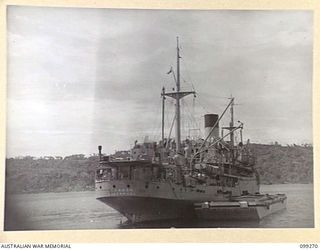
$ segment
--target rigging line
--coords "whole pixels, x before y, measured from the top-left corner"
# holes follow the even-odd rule
[[[171,99],[165,99],[168,100],[168,105],[166,105],[167,109],[166,107],[167,112],[166,110],[165,114],[165,126],[167,130],[169,130],[171,125],[171,121],[173,117],[175,112],[173,112],[174,110],[174,100],[170,98]]]
[[[190,128],[193,127],[193,121],[190,113],[188,109],[187,101],[186,100],[182,100],[183,106],[184,117],[186,122],[185,123],[184,130],[185,128],[185,135],[187,135],[189,131]]]
[[[195,103],[195,97],[193,100],[193,105],[191,109],[188,103],[187,105],[187,109],[189,110],[191,118],[192,118],[194,123],[195,123],[196,126],[198,126],[198,123],[196,118]]]
[[[213,107],[215,110],[218,106],[222,106],[221,105],[219,100],[217,105],[216,102],[213,102],[209,100],[204,99],[206,98],[201,98],[202,96],[198,94],[198,96],[197,100],[199,104],[205,107]],[[225,100],[231,99],[229,98],[222,98]]]
[[[191,85],[191,83],[189,83],[189,82],[185,80],[183,76],[181,76],[182,79],[185,84],[190,84]],[[186,86],[185,89],[187,89]],[[191,86],[191,87],[192,87],[193,86]]]
[[[198,110],[198,106],[196,104],[196,99],[194,96],[193,100],[192,107],[193,116],[199,129],[201,128],[202,115],[201,117],[201,114],[203,113]]]
[[[230,99],[230,97],[220,96],[212,95],[211,97],[222,99]]]
[[[176,81],[176,76],[174,71],[174,67],[171,65],[175,65],[176,63],[176,56],[172,56],[176,54],[174,52],[173,54],[171,53],[170,53],[171,55],[171,59],[169,59],[170,63],[170,68],[172,71],[173,76],[174,80],[174,88],[176,87],[177,79]],[[180,56],[181,54],[181,49],[180,51]],[[176,48],[175,49],[176,51]],[[181,60],[180,61],[181,63]]]
[[[188,113],[188,115],[190,122],[191,126],[189,127],[193,126],[191,127],[197,127],[197,124],[194,116],[192,112],[192,110],[191,112],[188,104],[186,104],[186,108]]]
[[[187,102],[184,100],[182,100],[183,107],[183,111],[185,123],[184,129],[185,129],[185,134],[188,134],[188,129],[192,127],[193,125],[193,121],[191,115],[190,117],[190,113],[188,109]],[[187,122],[187,125],[185,125],[186,124]]]
[[[196,114],[197,114],[196,109],[195,101],[196,97],[194,95],[192,101],[191,113],[196,123],[196,126],[200,125],[198,121],[197,123]],[[198,120],[199,122],[199,119]]]
[[[175,110],[176,104],[175,106],[174,100],[171,100],[171,114],[169,122],[168,120],[169,126],[168,125],[169,129],[170,129],[172,122],[173,118],[174,120],[175,114]]]
[[[190,110],[189,106],[187,102],[186,101],[184,105],[187,110],[189,117],[192,125],[196,125],[196,126],[198,125],[193,113]]]
[[[196,100],[201,108],[207,113],[211,113],[205,108],[205,106],[200,103],[200,102],[198,97]]]
[[[198,96],[197,100],[200,105],[205,107],[210,106],[208,107],[212,106],[216,106],[214,107],[220,106],[222,105],[213,105],[204,98],[202,98],[204,96],[198,92],[197,93],[197,98]],[[218,96],[214,95],[210,95],[210,99],[212,97],[219,99],[221,99],[225,100],[230,99],[230,97]],[[200,104],[200,100],[201,98],[201,103]],[[209,104],[210,105],[205,105],[205,104]]]
[[[162,112],[160,112],[156,113],[161,115],[155,116],[156,122],[156,127],[154,135],[154,139],[157,140],[161,137],[158,137],[161,135],[162,123]],[[162,98],[159,98],[158,109],[156,110],[161,111],[162,103]]]
[[[155,137],[156,132],[158,129],[159,123],[158,119],[159,119],[158,115],[153,115],[155,113],[152,113],[153,116],[151,119],[151,123],[148,123],[152,125],[151,126],[148,130],[147,128],[147,135],[144,136],[149,136],[150,139],[154,139]],[[160,105],[156,104],[157,106],[156,110],[156,114],[161,114],[160,110],[161,104],[161,99],[159,99]],[[150,106],[152,106],[151,104]],[[143,134],[143,131],[142,132]]]
[[[146,125],[144,123],[142,126],[142,127],[138,133],[139,138],[143,141],[147,135],[150,138],[152,138],[155,132],[155,130],[158,125],[158,115],[154,115],[154,112],[151,112],[150,109],[146,109],[148,110],[144,110],[140,111],[142,112],[146,115],[151,114],[152,117],[150,118],[151,122],[147,124],[151,125],[151,126],[147,128],[143,127]],[[156,102],[154,102],[150,103],[149,107],[154,107],[153,111],[154,110],[156,110],[156,114],[162,113],[160,112],[161,104],[158,103],[159,102],[161,103],[161,98],[158,98],[160,99]],[[145,118],[147,118],[146,116]],[[155,105],[157,106],[154,106]]]
[[[201,107],[205,110],[205,112],[209,113],[214,112],[211,110],[216,110],[214,111],[215,113],[218,108],[219,107],[225,107],[225,104],[211,104],[206,100],[205,99],[198,98],[196,100]],[[205,107],[210,107],[210,110],[209,110]],[[227,98],[223,98],[224,99],[230,99],[229,97]],[[210,105],[203,105],[206,103]],[[200,100],[200,99],[201,99],[201,103]],[[204,104],[203,101],[205,102]],[[199,97],[199,95],[197,96]],[[221,98],[222,100],[222,96]]]
[[[187,128],[185,128],[187,120],[186,122],[186,120],[184,107],[185,105],[184,106],[184,101],[183,99],[179,100],[181,101],[180,109],[181,113],[180,112],[181,116],[181,130],[183,131],[181,131],[184,136],[185,133],[185,129]]]
[[[185,63],[185,60],[181,60],[181,61],[183,65],[186,70],[187,76],[190,80],[190,84],[188,81],[187,84],[188,82],[191,86],[192,88],[193,86],[192,82],[193,82],[189,72],[188,66],[186,61]]]
[[[176,115],[175,115],[172,122],[169,133],[168,137],[168,141],[170,140],[173,127],[176,119]],[[166,144],[168,145],[169,143]]]

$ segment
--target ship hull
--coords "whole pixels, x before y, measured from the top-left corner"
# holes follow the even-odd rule
[[[186,218],[191,219],[195,218],[195,214],[192,201],[182,200],[178,200],[159,198],[147,197],[125,196],[123,197],[101,197],[97,199],[118,211],[128,219],[132,223],[136,223],[149,221],[164,220],[177,219]]]
[[[123,215],[132,223],[162,220],[172,220],[184,218],[192,219],[196,218],[194,207],[194,203],[199,202],[204,202],[209,200],[224,201],[230,199],[230,193],[221,191],[221,187],[215,186],[198,185],[194,187],[185,187],[181,184],[177,184],[167,181],[157,181],[149,182],[138,180],[114,180],[106,181],[96,182],[96,198],[100,201],[113,208]],[[239,183],[252,193],[257,191],[256,187],[254,184],[255,178]],[[234,193],[239,192],[239,188],[235,187],[228,190]]]

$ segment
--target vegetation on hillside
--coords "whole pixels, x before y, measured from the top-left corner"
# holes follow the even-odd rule
[[[98,156],[85,157],[84,155],[73,155],[64,158],[60,157],[53,157],[49,156],[40,158],[36,158],[29,156],[12,158],[6,159],[6,193],[27,193],[50,192],[82,191],[87,190],[94,190],[94,172],[98,162]],[[254,144],[251,144],[251,148],[257,156],[257,162],[256,167],[260,175],[261,184],[290,183],[309,183],[313,181],[313,150],[312,146],[308,145],[299,146],[295,145],[290,146]]]
[[[256,168],[260,176],[262,184],[291,183],[313,183],[313,147],[310,145],[302,145],[304,146],[292,145],[282,146],[277,144],[273,145],[256,144],[252,144],[251,147],[253,151],[257,158],[256,163]]]
[[[28,156],[27,157],[11,158],[6,160],[6,193],[24,193],[47,192],[60,192],[73,191],[94,190],[94,170],[98,163],[98,157],[95,156],[87,158],[82,155],[73,155],[61,159],[61,157],[46,157],[38,159]]]

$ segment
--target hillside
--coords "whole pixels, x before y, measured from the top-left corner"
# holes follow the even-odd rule
[[[6,159],[6,191],[9,193],[26,193],[49,192],[83,191],[84,190],[94,190],[94,171],[95,167],[98,163],[98,157],[91,157],[89,158],[75,156],[70,156],[63,159],[57,159],[49,156],[47,159],[33,159],[30,157],[26,157],[19,159]]]
[[[6,189],[7,193],[27,193],[50,192],[57,192],[94,190],[94,170],[98,163],[98,157],[94,156],[87,158],[82,155],[74,155],[63,158],[61,157],[46,157],[38,159],[29,156],[20,158],[14,158],[6,159]],[[288,183],[309,183],[313,181],[313,148],[309,146],[290,146],[251,144],[251,148],[255,153],[257,157],[257,162],[256,167],[259,173],[262,184]]]
[[[309,183],[313,182],[313,147],[309,146],[300,146],[294,145],[290,146],[272,145],[256,144],[252,144],[251,147],[253,151],[257,157],[256,168],[258,170],[262,184],[290,183]]]

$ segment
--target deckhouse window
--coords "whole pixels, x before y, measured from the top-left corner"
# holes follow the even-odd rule
[[[118,173],[119,180],[125,180],[130,178],[130,170],[129,166],[124,166],[126,167],[120,167],[119,170],[119,175]]]
[[[114,179],[113,172],[112,174],[112,169],[110,168],[106,169],[101,169],[97,170],[96,176],[97,178],[97,180],[110,180]]]

